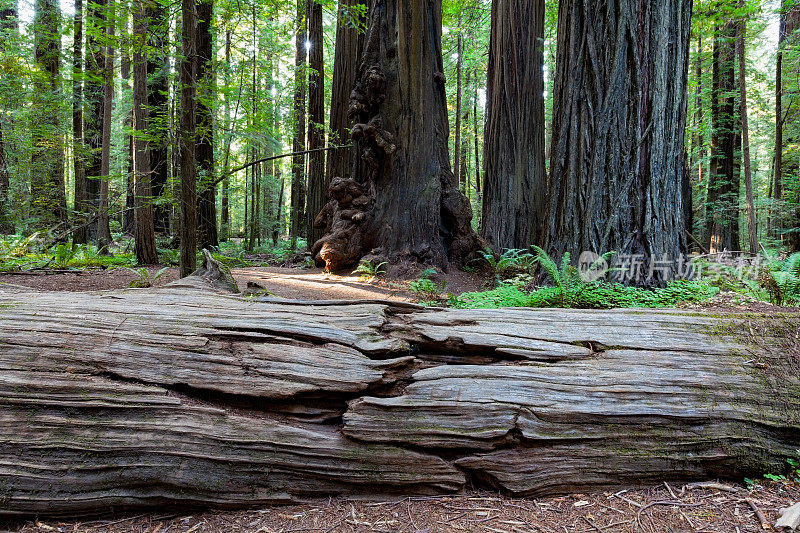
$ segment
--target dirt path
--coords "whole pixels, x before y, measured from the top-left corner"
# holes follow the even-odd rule
[[[244,533],[297,532],[476,532],[525,533],[532,532],[558,533],[593,532],[686,532],[753,533],[764,530],[749,500],[763,514],[770,524],[774,524],[780,508],[789,506],[800,498],[800,487],[775,484],[767,488],[757,486],[752,492],[733,487],[729,490],[689,488],[674,484],[643,489],[539,499],[511,499],[488,493],[472,493],[449,497],[423,497],[374,502],[337,499],[314,501],[304,505],[283,506],[240,512],[169,513],[169,509],[153,514],[121,516],[103,520],[82,522],[34,521],[13,526],[10,530],[16,533],[68,532],[73,533],[169,533],[240,532]]]
[[[248,281],[258,283],[275,296],[292,299],[323,300],[338,299],[390,299],[406,301],[417,301],[416,297],[408,288],[408,279],[390,281],[379,278],[373,281],[365,281],[354,275],[340,275],[328,274],[319,269],[284,268],[280,267],[250,267],[231,269],[242,290],[246,290]],[[128,288],[131,282],[141,278],[136,272],[126,268],[61,272],[54,271],[37,273],[0,273],[0,283],[12,284],[43,291],[84,291],[111,290]],[[478,276],[462,272],[456,272],[441,276],[446,283],[447,291],[458,293],[480,290],[486,281]],[[169,268],[156,280],[155,287],[178,279],[178,268]],[[155,275],[161,268],[156,266],[147,269],[151,276]]]

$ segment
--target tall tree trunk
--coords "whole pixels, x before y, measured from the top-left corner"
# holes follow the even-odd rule
[[[138,264],[158,264],[158,258],[155,241],[150,170],[150,153],[146,136],[149,130],[148,121],[149,106],[147,81],[148,65],[147,51],[148,19],[144,0],[135,0],[133,7],[134,19],[133,81],[134,79],[133,97],[134,160],[133,164],[135,207],[135,253]]]
[[[476,81],[475,83],[473,97],[473,134],[474,148],[475,170],[475,189],[476,203],[479,207],[480,212],[482,213],[483,195],[482,196],[483,188],[481,174],[480,148],[479,144],[480,140],[479,132],[478,109],[478,101],[479,97],[478,88],[478,72],[476,67],[474,75]],[[481,219],[481,226],[483,225]]]
[[[316,0],[306,0],[306,14],[308,33],[309,69],[308,86],[308,150],[317,150],[325,146],[324,118],[324,89],[323,34],[322,7]],[[319,151],[308,154],[309,168],[305,215],[305,236],[309,247],[322,236],[322,229],[314,227],[314,220],[326,203],[325,160],[325,152]]]
[[[783,55],[786,32],[786,26],[787,4],[786,0],[781,0],[779,25],[778,44],[776,61],[775,106],[776,104],[775,117],[776,121],[775,126],[775,137],[773,169],[773,182],[772,187],[773,199],[777,201],[781,201],[783,194],[783,154],[785,147],[783,136],[784,117],[783,106]],[[778,222],[771,219],[771,225]]]
[[[460,191],[450,167],[448,148],[449,133],[441,43],[441,0],[377,0],[372,7],[365,48],[350,106],[350,114],[355,120],[352,136],[357,146],[352,179],[335,179],[330,186],[331,199],[317,221],[322,225],[327,218],[331,229],[311,250],[331,270],[338,270],[353,264],[373,249],[395,266],[407,260],[446,268],[450,262],[460,263],[480,245],[470,225],[472,214],[468,200]]]
[[[713,71],[711,164],[708,187],[706,223],[706,246],[712,253],[727,250],[739,250],[739,183],[736,165],[736,150],[740,116],[735,107],[734,93],[736,89],[735,72],[735,44],[737,37],[737,22],[731,19],[718,24],[714,44]]]
[[[61,126],[59,107],[60,99],[59,89],[60,37],[60,12],[58,4],[55,0],[36,0],[34,6],[33,36],[34,40],[34,58],[37,68],[32,105],[32,142],[33,146],[31,164],[31,213],[35,226],[44,229],[66,221],[66,199],[64,179],[64,159],[63,130]]]
[[[782,20],[783,24],[779,46],[783,60],[781,67],[780,90],[782,105],[781,125],[782,133],[781,143],[782,163],[782,172],[774,184],[774,197],[778,208],[777,233],[792,250],[800,252],[800,208],[796,200],[788,204],[781,201],[792,198],[797,199],[800,190],[795,179],[786,181],[786,176],[797,176],[800,171],[800,160],[796,148],[800,140],[797,132],[800,122],[800,113],[798,106],[797,79],[798,31],[800,27],[800,2],[785,2],[782,6]]]
[[[85,150],[84,164],[85,186],[83,209],[84,215],[90,222],[85,229],[87,242],[97,240],[101,171],[101,153],[102,149],[104,77],[105,69],[105,54],[102,44],[104,40],[101,36],[105,29],[107,0],[87,1],[86,20],[86,39],[84,64],[85,70],[84,93],[84,140]]]
[[[198,237],[199,247],[209,249],[218,248],[219,244],[216,210],[216,193],[214,163],[213,104],[215,93],[215,85],[213,67],[213,43],[211,29],[213,22],[213,0],[202,0],[197,2],[197,73],[200,92],[197,99],[197,127],[199,134],[196,149],[197,162],[202,177],[198,182]]]
[[[738,39],[736,43],[739,62],[739,83],[740,117],[742,132],[742,158],[745,182],[748,223],[749,251],[753,254],[758,253],[756,218],[754,200],[753,183],[751,169],[748,113],[746,79],[746,49],[745,51],[747,22],[744,18],[740,23]],[[740,0],[739,7],[745,8],[744,0]]]
[[[197,233],[196,155],[195,151],[196,141],[196,92],[197,72],[196,45],[197,17],[195,9],[195,0],[182,0],[182,34],[183,56],[180,73],[181,89],[180,133],[180,168],[181,176],[180,199],[181,210],[180,217],[180,275],[185,278],[196,269]]]
[[[147,146],[150,152],[151,193],[156,201],[153,207],[153,217],[155,232],[165,235],[170,232],[170,219],[169,206],[163,199],[168,185],[170,169],[169,154],[170,135],[169,130],[170,113],[169,108],[169,89],[168,85],[170,68],[168,39],[169,27],[169,20],[166,7],[162,2],[145,2],[145,12],[149,22],[148,39],[151,47],[147,55],[148,106],[149,106],[148,126],[150,133],[150,140]]]
[[[324,45],[323,34],[322,5],[315,0],[307,0],[306,10],[308,23],[309,55],[309,66],[308,93],[309,97],[308,116],[308,150],[317,150],[325,147],[324,114],[324,70],[323,51]],[[314,221],[316,217],[322,210],[326,202],[327,193],[327,186],[325,178],[325,154],[322,150],[308,154],[309,164],[308,187],[305,215],[305,235],[309,248],[323,235],[322,229],[315,227]]]
[[[261,207],[258,201],[259,183],[259,165],[254,165],[249,168],[250,180],[250,213],[249,226],[246,226],[246,237],[245,250],[254,251],[261,219]],[[258,122],[259,114],[259,87],[257,83],[257,76],[258,68],[256,51],[257,47],[258,21],[255,3],[252,7],[252,47],[254,51],[252,55],[251,69],[250,106],[250,131],[255,131],[260,126]],[[250,140],[250,160],[258,160],[257,144],[255,140]],[[244,198],[247,202],[247,194]]]
[[[539,244],[543,226],[547,186],[545,170],[543,49],[544,27],[544,0],[494,0],[492,7],[492,21],[487,86],[488,103],[484,150],[484,166],[482,235],[495,249],[527,248],[532,244]]]
[[[134,167],[135,151],[134,139],[131,133],[134,119],[134,112],[132,108],[125,118],[124,129],[124,137],[126,141],[127,148],[123,171],[125,175],[124,207],[119,218],[123,234],[135,236],[135,187]],[[121,39],[120,54],[120,76],[123,88],[123,95],[127,89],[133,92],[131,67],[132,61],[132,32],[130,11],[126,9],[120,20],[123,34]],[[151,25],[148,20],[148,27]]]
[[[11,159],[3,129],[8,127],[8,131],[12,131],[14,127],[9,127],[11,122],[4,112],[0,112],[0,234],[9,234],[14,232],[14,227],[12,215],[10,185],[11,181],[11,173],[10,169]],[[11,51],[8,44],[18,31],[17,14],[17,5],[16,0],[3,0],[0,4],[0,53],[6,54]],[[11,77],[3,75],[2,82],[4,83]]]
[[[114,39],[116,22],[115,17],[115,0],[109,0],[107,5],[106,22],[106,36],[109,43],[106,47],[103,102],[102,138],[101,157],[101,174],[98,219],[97,245],[100,250],[106,250],[111,242],[109,205],[110,163],[112,115],[114,100]]]
[[[549,213],[544,240],[549,251],[559,257],[567,251],[575,258],[584,251],[599,253],[615,250],[620,256],[639,258],[645,262],[667,258],[675,261],[685,250],[685,222],[682,210],[685,166],[684,144],[691,0],[624,0],[599,6],[591,0],[560,0],[558,20],[558,54],[555,79]],[[663,282],[672,275],[667,267],[639,280],[646,284]]]
[[[456,50],[456,103],[455,114],[456,114],[453,151],[453,170],[454,174],[459,181],[459,186],[462,191],[465,190],[463,181],[461,183],[461,148],[462,126],[462,91],[463,69],[463,45],[462,22],[462,7],[458,7],[459,11],[458,15],[456,32],[458,32]]]
[[[350,94],[356,82],[357,70],[364,46],[364,33],[358,30],[362,21],[358,20],[357,15],[351,8],[364,2],[362,0],[340,0],[339,4],[331,96],[330,132],[329,145],[343,145],[349,143],[351,122],[348,116]],[[328,151],[326,180],[328,184],[335,178],[350,178],[352,170],[354,151],[346,148]]]
[[[73,162],[74,182],[74,198],[75,226],[80,226],[73,234],[73,244],[84,244],[88,242],[86,237],[85,218],[82,214],[85,210],[86,192],[86,180],[84,168],[83,115],[83,0],[74,0],[73,35],[72,105]]]
[[[305,103],[306,85],[304,78],[307,53],[306,48],[307,33],[306,28],[305,0],[297,0],[297,32],[295,42],[295,87],[293,108],[294,110],[295,128],[293,146],[293,152],[297,153],[306,150],[306,126]],[[305,156],[298,154],[292,158],[292,170],[290,239],[292,248],[296,246],[297,237],[303,233],[302,226],[305,219],[304,209],[305,199]]]
[[[692,155],[692,172],[697,184],[702,184],[706,176],[704,176],[704,160],[706,148],[704,143],[703,130],[703,50],[702,31],[697,31],[697,54],[695,64],[695,72],[696,84],[694,121],[695,127],[695,134],[692,139],[693,146]],[[687,220],[687,231],[691,232],[694,238],[702,240],[705,237],[701,234],[697,234],[699,228],[695,228],[694,223],[695,220],[693,206],[689,205],[692,223]],[[704,220],[704,213],[703,206],[701,206],[701,216],[697,217],[702,221]],[[689,245],[695,246],[694,240]]]
[[[2,123],[0,123],[0,235],[13,233],[14,228],[10,218],[10,178],[9,163],[5,148],[5,143],[3,133]]]
[[[230,114],[230,101],[227,94],[223,101],[223,105],[225,136],[225,147],[223,168],[224,178],[222,182],[221,203],[221,217],[220,240],[225,241],[229,238],[230,232],[230,219],[229,194],[230,180],[228,176],[230,149],[232,134],[231,130],[233,123]],[[225,35],[225,63],[223,67],[225,88],[231,87],[231,30],[227,29]]]

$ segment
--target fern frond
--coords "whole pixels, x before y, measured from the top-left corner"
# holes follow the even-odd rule
[[[563,284],[561,279],[559,267],[549,254],[543,249],[537,246],[533,247],[536,252],[536,257],[539,263],[544,270],[551,278],[557,286],[563,289]]]

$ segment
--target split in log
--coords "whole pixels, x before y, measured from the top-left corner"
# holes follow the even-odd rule
[[[800,323],[800,315],[728,317],[677,311],[479,310],[441,310],[388,302],[297,302],[234,296],[179,285],[161,289],[76,294],[0,291],[0,515],[80,515],[163,506],[248,507],[326,495],[439,494],[460,491],[470,484],[522,496],[664,481],[752,476],[780,469],[800,443],[800,374],[788,351]]]

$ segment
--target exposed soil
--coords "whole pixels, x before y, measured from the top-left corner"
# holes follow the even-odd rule
[[[147,533],[241,532],[245,533],[296,532],[490,532],[513,533],[542,532],[686,532],[755,533],[764,530],[756,508],[770,526],[776,522],[780,510],[800,500],[800,487],[775,483],[767,487],[758,486],[748,493],[744,488],[722,485],[717,488],[691,488],[674,484],[635,490],[534,499],[512,499],[489,493],[471,493],[448,497],[414,497],[388,501],[356,501],[342,498],[312,501],[304,505],[278,506],[257,510],[234,512],[171,513],[167,508],[158,513],[123,516],[85,522],[33,521],[11,526],[10,531],[20,533],[70,532]]]
[[[416,297],[409,289],[408,282],[416,278],[386,280],[381,277],[371,281],[361,279],[355,274],[329,274],[319,269],[309,269],[278,267],[249,267],[231,269],[242,290],[246,290],[248,282],[257,283],[273,295],[281,298],[313,300],[350,299],[390,299],[406,301],[417,301]],[[126,268],[103,270],[18,272],[0,274],[0,283],[22,286],[42,291],[89,291],[122,289],[130,287],[131,282],[141,278],[138,274]],[[445,291],[459,293],[481,290],[486,282],[481,276],[460,271],[437,275],[437,281],[446,282]],[[153,285],[159,286],[178,279],[178,268],[168,268]],[[155,266],[147,268],[152,276],[162,268]]]

